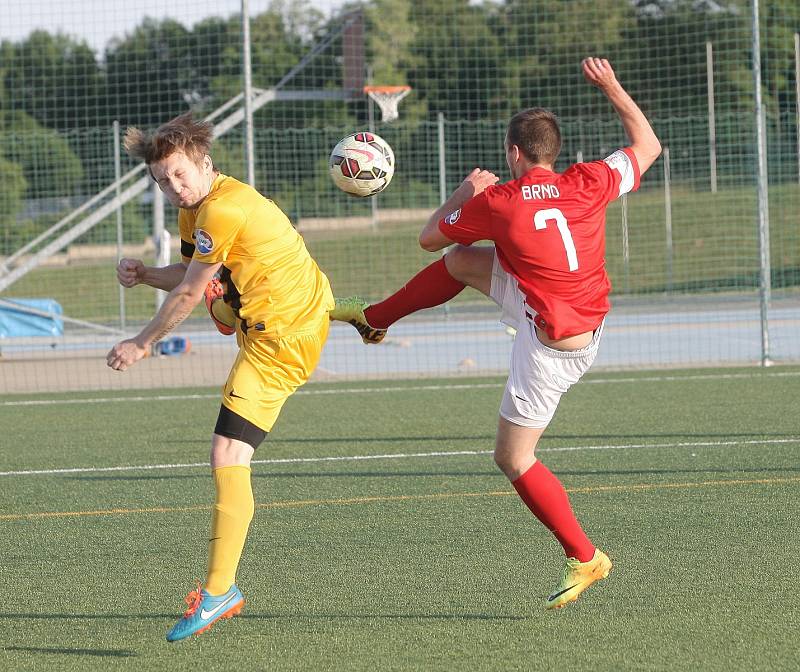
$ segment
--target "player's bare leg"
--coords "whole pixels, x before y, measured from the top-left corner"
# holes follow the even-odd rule
[[[230,466],[244,466],[249,467],[254,451],[253,447],[248,443],[216,434],[213,434],[210,459],[212,469]]]
[[[603,552],[595,548],[583,531],[572,510],[567,494],[559,480],[535,457],[535,448],[546,428],[519,426],[501,417],[499,421],[494,458],[497,465],[512,483],[520,496],[531,511],[556,537],[567,554],[566,566],[559,583],[547,600],[546,607],[550,609],[559,608],[577,599],[579,595],[596,581],[607,576],[611,568],[611,562]]]
[[[530,469],[537,460],[535,453],[535,449],[546,428],[537,428],[525,427],[513,423],[500,416],[499,421],[494,454],[495,463],[512,483]]]
[[[481,292],[486,296],[490,295],[492,272],[495,254],[495,246],[473,246],[453,245],[447,252],[444,258],[447,270],[454,279]]]

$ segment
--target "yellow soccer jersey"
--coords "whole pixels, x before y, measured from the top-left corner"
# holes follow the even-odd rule
[[[192,258],[204,263],[222,263],[221,277],[226,287],[225,298],[242,321],[242,329],[250,336],[274,339],[316,328],[321,320],[335,304],[328,280],[308,252],[303,241],[286,216],[274,203],[249,186],[221,173],[214,181],[208,195],[196,210],[180,209],[179,218],[182,258],[187,262]]]

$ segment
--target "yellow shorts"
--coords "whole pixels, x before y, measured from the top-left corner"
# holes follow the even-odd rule
[[[326,312],[317,329],[273,340],[252,338],[242,335],[240,328],[236,331],[239,352],[223,389],[222,405],[267,432],[271,430],[285,402],[293,392],[307,381],[318,364],[329,329],[329,320]]]

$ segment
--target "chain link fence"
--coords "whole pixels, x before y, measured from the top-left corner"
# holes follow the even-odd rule
[[[129,124],[150,128],[189,109],[219,125],[213,160],[223,172],[253,183],[289,214],[340,296],[357,293],[378,301],[433,259],[415,244],[422,221],[475,165],[505,174],[502,144],[506,121],[516,110],[537,104],[559,114],[565,142],[557,168],[606,156],[626,141],[621,126],[602,95],[583,81],[578,64],[582,55],[604,55],[651,120],[665,150],[635,193],[608,209],[607,260],[616,303],[597,365],[612,368],[788,362],[800,360],[800,133],[800,6],[795,2],[596,1],[543,3],[525,0],[473,4],[464,0],[379,0],[321,12],[309,3],[175,1],[168,11],[152,0],[133,0],[76,21],[87,3],[40,4],[34,0],[5,18],[0,33],[0,393],[220,384],[236,345],[216,334],[201,309],[178,330],[194,345],[189,355],[150,358],[137,374],[124,377],[104,369],[104,352],[123,334],[135,333],[154,312],[157,296],[142,286],[121,293],[113,271],[120,256],[177,261],[177,214],[157,196],[138,167],[119,151],[119,138]],[[348,326],[334,327],[317,378],[352,378],[471,374],[504,370],[512,341],[499,326],[493,305],[467,290],[448,306],[410,318],[392,329],[387,347],[365,349]],[[370,126],[370,121],[395,150],[398,166],[392,185],[374,200],[353,199],[336,190],[328,178],[328,154],[342,135]],[[385,125],[361,90],[367,84],[412,86],[396,122]],[[758,146],[758,119],[763,119],[763,145]]]

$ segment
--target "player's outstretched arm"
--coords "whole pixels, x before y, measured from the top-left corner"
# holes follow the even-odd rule
[[[146,355],[151,345],[161,339],[188,316],[203,297],[204,290],[222,264],[218,263],[208,264],[196,261],[192,261],[186,271],[184,279],[169,293],[157,314],[135,338],[124,340],[114,346],[107,355],[107,365],[116,370],[124,371]]]
[[[140,259],[122,258],[119,263],[117,269],[117,275],[119,283],[126,288],[130,288],[140,284],[144,284],[166,291],[171,291],[183,281],[187,266],[182,263],[178,263],[163,267],[146,267]]]
[[[475,168],[456,189],[451,195],[430,217],[419,237],[419,243],[422,248],[428,251],[437,251],[450,245],[454,242],[442,234],[438,225],[440,220],[463,207],[470,199],[481,193],[489,186],[496,184],[499,178],[489,171]]]
[[[592,57],[582,60],[582,68],[584,76],[587,81],[601,90],[615,109],[631,142],[631,149],[635,155],[639,166],[640,174],[644,174],[647,169],[651,166],[661,153],[661,145],[645,115],[618,81],[612,67],[606,59]]]

